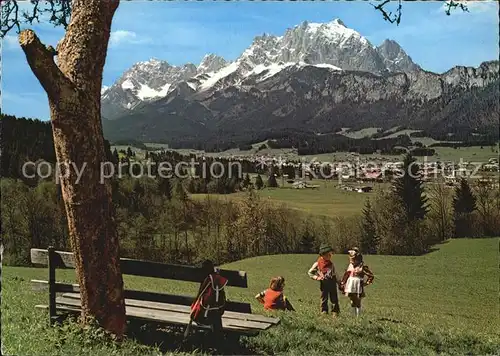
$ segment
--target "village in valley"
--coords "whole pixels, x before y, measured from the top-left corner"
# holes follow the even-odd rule
[[[334,182],[337,189],[351,192],[366,193],[372,192],[374,186],[378,183],[389,183],[402,172],[403,164],[403,156],[365,155],[352,152],[339,152],[314,156],[298,156],[293,151],[283,152],[268,150],[264,153],[256,152],[238,152],[232,151],[219,153],[208,153],[192,150],[171,150],[186,157],[186,161],[193,158],[204,160],[209,157],[214,160],[226,160],[233,163],[244,162],[254,167],[251,171],[251,176],[256,176],[253,172],[258,171],[267,177],[274,175],[278,186],[283,188],[304,189],[320,189],[323,182]],[[497,147],[489,152],[481,147],[481,151],[486,151],[480,158],[476,159],[477,147],[468,148],[464,146],[461,150],[466,159],[460,157],[459,153],[453,156],[441,158],[434,156],[415,157],[418,175],[426,184],[441,183],[450,188],[456,187],[462,178],[485,184],[492,188],[499,188],[499,161]],[[131,147],[135,153],[133,158],[141,161],[145,158],[143,150]],[[169,149],[152,149],[156,144],[148,144],[152,152],[163,153]],[[121,158],[125,156],[126,151],[123,146],[118,146]],[[239,175],[243,176],[246,172],[240,169]]]

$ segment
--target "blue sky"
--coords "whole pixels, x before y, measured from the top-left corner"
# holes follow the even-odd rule
[[[466,13],[456,9],[449,17],[443,12],[443,1],[404,3],[402,21],[399,27],[383,20],[381,15],[366,1],[347,2],[171,2],[122,1],[113,20],[111,40],[102,83],[109,86],[126,70],[136,62],[156,58],[165,60],[174,65],[181,65],[189,62],[198,64],[206,53],[215,53],[233,61],[251,44],[254,37],[265,33],[282,35],[286,30],[304,21],[315,22],[328,22],[338,17],[349,27],[359,32],[373,44],[378,45],[386,38],[396,40],[412,58],[417,63],[426,70],[443,72],[456,65],[478,66],[482,61],[498,59],[498,4],[494,1],[468,2],[470,12]],[[49,118],[47,98],[41,86],[32,73],[17,42],[16,33],[12,32],[4,40],[2,46],[2,112],[45,120]],[[63,30],[47,24],[39,24],[32,27],[45,44],[55,46],[63,35]],[[390,4],[394,10],[396,4]]]

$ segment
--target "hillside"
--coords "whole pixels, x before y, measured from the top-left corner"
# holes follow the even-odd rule
[[[323,354],[327,353],[384,354],[432,354],[436,353],[459,354],[497,354],[500,341],[497,331],[500,326],[498,318],[493,313],[498,310],[497,289],[497,250],[499,238],[453,240],[437,247],[437,251],[421,257],[365,256],[365,261],[375,273],[375,283],[367,289],[367,296],[363,303],[362,319],[353,321],[346,297],[341,297],[341,317],[335,321],[328,317],[321,317],[318,312],[319,294],[317,282],[310,280],[305,273],[318,256],[314,255],[287,255],[258,257],[232,263],[224,267],[248,271],[249,289],[230,288],[229,296],[251,302],[254,313],[263,313],[260,305],[252,297],[266,287],[271,277],[280,274],[286,278],[287,284],[285,291],[298,311],[292,314],[281,313],[282,325],[255,338],[244,340],[246,352],[254,354]],[[47,313],[34,309],[34,305],[46,303],[47,295],[31,290],[29,280],[46,278],[46,269],[4,267],[3,272],[3,287],[2,340],[6,354],[81,354],[90,352],[99,355],[153,352],[153,348],[143,349],[131,339],[120,347],[103,343],[98,334],[77,333],[68,327],[63,335],[58,330],[47,328]],[[125,276],[126,287],[166,292],[195,293],[196,285],[183,282],[165,281]],[[334,262],[339,271],[346,266],[347,256],[335,255]],[[74,271],[58,272],[58,280],[70,281],[74,279]],[[164,336],[162,340],[171,343],[162,347],[164,351],[175,349],[175,338]]]

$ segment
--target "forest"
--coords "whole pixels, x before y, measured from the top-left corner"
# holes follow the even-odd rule
[[[247,160],[241,163],[243,174],[230,171],[230,160],[219,160],[226,173],[212,180],[201,164],[196,166],[197,178],[135,177],[133,169],[121,177],[112,176],[113,201],[115,209],[122,256],[159,261],[192,264],[206,258],[222,263],[260,255],[290,253],[313,253],[323,241],[332,244],[340,254],[353,245],[358,245],[370,253],[405,255],[417,255],[429,252],[433,244],[455,237],[473,237],[498,236],[500,232],[500,192],[487,185],[464,181],[452,191],[441,183],[426,188],[419,179],[405,180],[407,175],[394,180],[392,188],[382,191],[366,201],[365,207],[353,216],[331,217],[307,214],[262,197],[257,191],[278,186],[274,174],[280,173],[272,167],[257,167]],[[5,246],[4,263],[8,265],[29,265],[29,249],[35,247],[45,248],[50,245],[62,250],[70,250],[65,212],[60,187],[54,176],[25,178],[19,173],[24,160],[40,160],[55,161],[52,145],[50,124],[40,121],[3,117],[2,122],[4,130],[1,189],[2,197],[2,239]],[[148,153],[148,161],[167,161],[174,164],[189,158],[174,152]],[[133,150],[122,152],[110,151],[108,143],[108,157],[115,165],[133,160]],[[239,191],[244,193],[243,199],[221,200],[221,194],[230,194]],[[413,159],[409,156],[404,160],[409,168]],[[196,193],[210,193],[201,198],[196,198]],[[251,180],[248,173],[259,174]]]

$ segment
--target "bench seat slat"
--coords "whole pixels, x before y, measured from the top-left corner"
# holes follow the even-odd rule
[[[151,292],[132,290],[124,290],[124,295],[126,299],[142,300],[147,301],[163,303],[183,305],[189,307],[194,300],[194,296],[185,296]],[[230,301],[226,302],[226,310],[241,313],[251,314],[251,307],[249,303],[245,303]],[[79,285],[75,284],[55,283],[55,289],[57,293],[62,293],[71,292],[80,293]],[[37,290],[48,289],[48,281],[38,280],[32,280],[33,288]]]
[[[179,312],[181,313],[190,314],[191,311],[189,306],[180,305],[139,300],[131,299],[125,299],[126,305],[142,307],[150,309],[155,309],[162,310]],[[245,321],[249,321],[258,322],[276,325],[280,323],[280,319],[276,318],[268,317],[257,314],[253,314],[241,313],[229,311],[225,311],[223,318],[240,320]],[[71,298],[75,299],[80,300],[80,295],[77,293],[64,293],[63,297]]]
[[[174,324],[187,325],[189,322],[189,314],[172,311],[160,310],[126,305],[126,316],[142,317],[159,322],[166,322]],[[271,324],[258,322],[229,319],[223,317],[222,324],[224,328],[235,326],[242,328],[250,329],[265,330],[269,328]],[[56,300],[56,304],[67,305],[74,307],[80,307],[81,305],[79,299],[68,298],[64,297],[58,297]]]
[[[131,314],[127,313],[127,318],[138,320],[158,322],[158,323],[173,326],[187,326],[187,321],[186,323],[180,322],[175,322],[160,320],[156,318],[151,318],[146,315],[142,314]],[[255,329],[250,329],[244,328],[234,325],[229,325],[224,327],[226,332],[231,332],[231,333],[249,336],[255,336],[259,334],[259,330]],[[80,313],[81,309],[77,307],[65,305],[57,305],[57,310],[70,313]],[[43,309],[47,309],[50,307],[47,305],[36,305],[35,308]],[[192,327],[196,329],[205,329],[207,328],[193,323]]]

